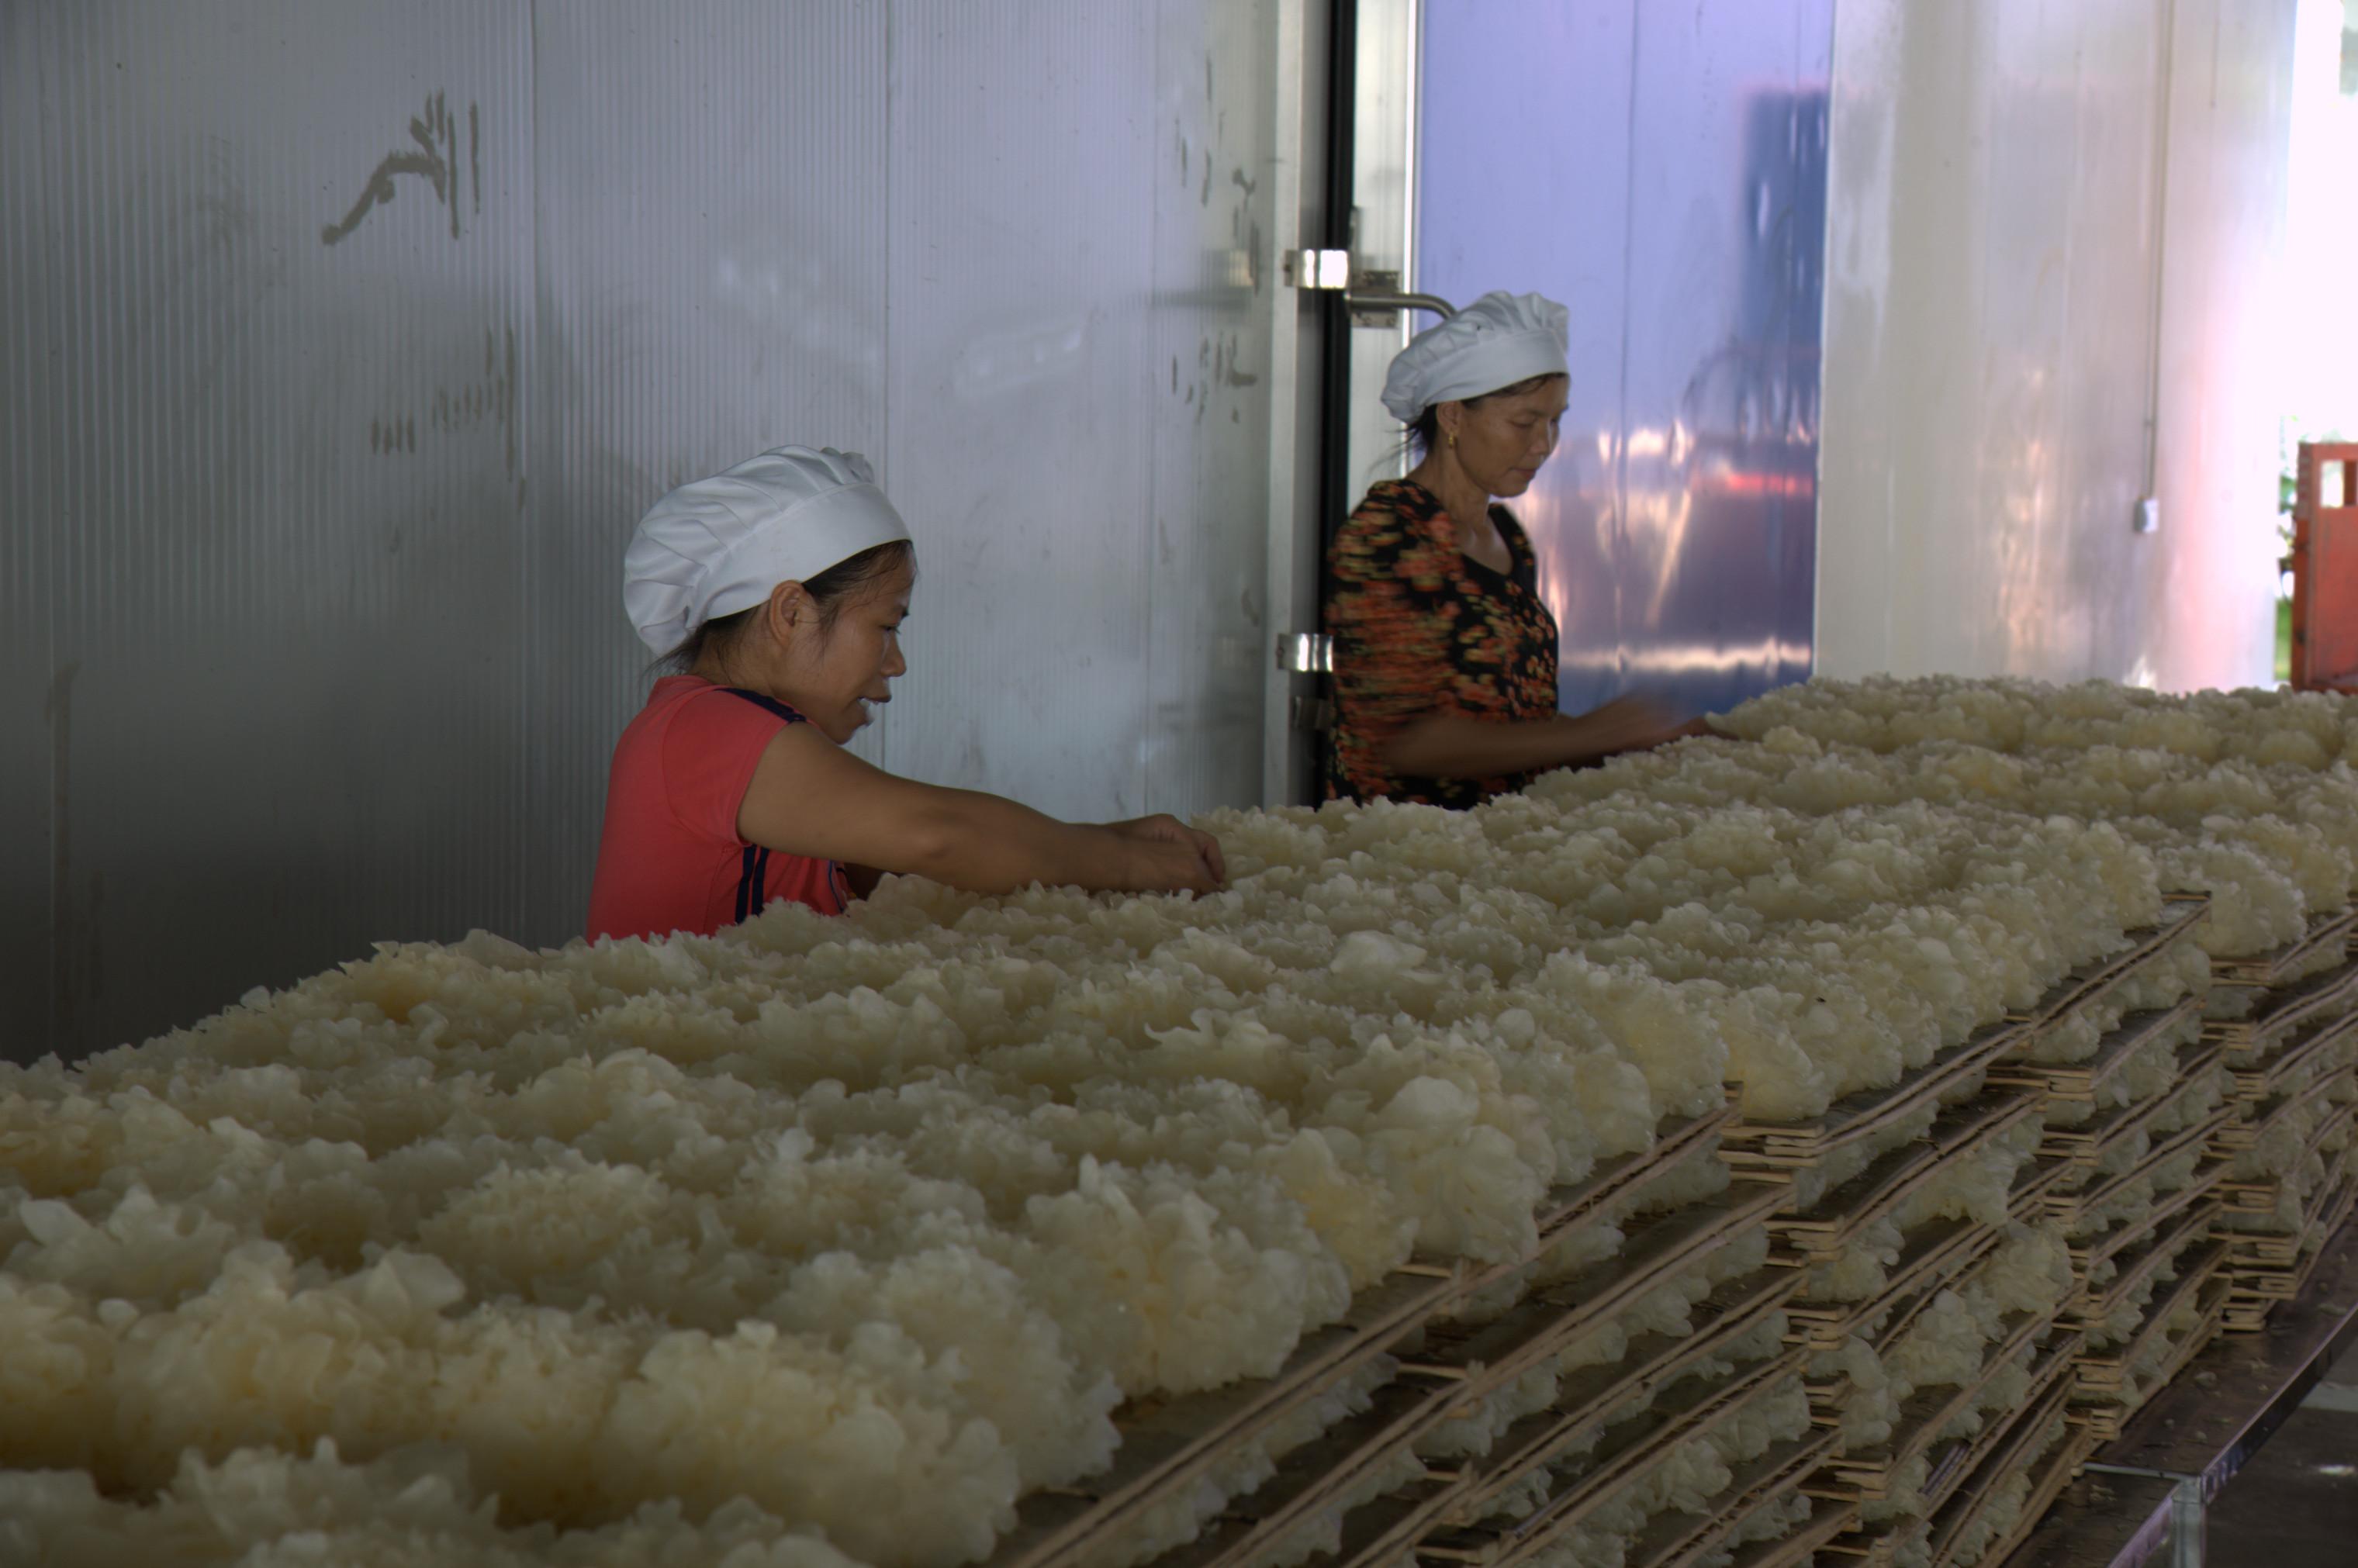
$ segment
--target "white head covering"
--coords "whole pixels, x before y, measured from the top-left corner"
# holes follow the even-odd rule
[[[1418,333],[1391,361],[1383,394],[1384,406],[1402,424],[1412,424],[1425,410],[1440,403],[1478,396],[1537,375],[1568,373],[1568,309],[1535,292],[1518,296],[1496,290],[1483,296],[1454,316]]]
[[[663,497],[640,523],[625,555],[623,603],[642,639],[658,653],[669,654],[706,622],[760,605],[782,580],[806,580],[868,548],[909,537],[904,523],[875,483],[871,465],[858,454],[789,445],[763,453],[716,476],[690,481]]]

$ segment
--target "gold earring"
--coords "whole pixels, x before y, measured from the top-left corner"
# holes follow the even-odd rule
[[[1458,440],[1456,433],[1453,431],[1448,433],[1448,445],[1453,450],[1458,446]]]

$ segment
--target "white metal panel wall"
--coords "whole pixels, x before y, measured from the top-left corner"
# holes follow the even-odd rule
[[[1289,438],[1275,414],[1276,359],[1297,349],[1293,332],[1276,343],[1278,320],[1300,308],[1279,277],[1279,252],[1294,246],[1302,171],[1299,121],[1281,128],[1282,109],[1299,114],[1303,83],[1281,83],[1280,28],[1298,37],[1303,0],[1163,0],[1155,12],[1152,118],[1141,178],[1152,194],[1147,435],[1152,461],[1142,552],[1149,623],[1141,810],[1184,812],[1261,799],[1263,673],[1279,618],[1269,604],[1273,442]],[[1280,160],[1292,161],[1293,209],[1279,218]],[[1076,813],[1104,811],[1103,802],[1081,802]],[[1296,41],[1292,57],[1296,70],[1307,67]]]
[[[329,14],[297,0],[159,6],[89,1],[0,7],[0,343],[5,343],[7,688],[15,739],[5,755],[9,939],[0,1000],[31,1027],[5,1045],[11,1056],[109,1044],[363,949],[369,937],[529,925],[520,857],[523,438],[520,388],[529,372],[530,71],[525,12],[459,3]]]
[[[2152,656],[2156,681],[2168,689],[2272,680],[2277,563],[2277,421],[2288,396],[2278,357],[2309,351],[2277,296],[2288,197],[2296,0],[2176,0],[2163,277],[2159,305],[2158,482],[2167,535],[2172,511],[2196,527],[2180,528],[2147,603],[2147,618],[2169,628]]]
[[[2257,325],[2281,229],[2294,5],[2288,0],[2113,0],[2061,7],[2015,0],[1928,7],[1890,0],[1842,0],[1835,32],[1817,630],[1821,673],[2012,673],[2061,678],[2099,676],[2182,687],[2266,680],[2272,646],[2273,406],[2261,381],[2271,347]],[[2162,503],[2158,533],[2132,532],[2135,504],[2150,488]],[[2149,473],[2147,433],[2159,363],[2158,460]]]
[[[923,778],[1032,795],[1050,812],[1130,815],[1143,797],[1148,586],[1145,579],[1151,325],[1146,309],[1151,250],[1153,17],[1144,9],[1059,0],[1055,4],[911,6],[895,17],[891,101],[892,435],[886,483],[918,535],[922,581],[905,645],[912,666],[886,719],[891,763]],[[978,658],[986,628],[994,657]]]
[[[1154,7],[1030,3],[896,9],[892,47],[889,486],[920,539],[921,584],[907,645],[913,667],[884,724],[890,765],[916,777],[999,790],[1060,815],[1092,817],[1253,800],[1260,790],[1259,708],[1269,428],[1267,297],[1277,286],[1269,199],[1272,5],[1215,7],[1179,0]]]
[[[1280,21],[1301,33],[1300,0],[1163,0],[1151,7],[903,0],[382,6],[362,14],[265,0],[155,7],[59,2],[0,7],[0,316],[6,687],[24,740],[0,764],[0,804],[32,830],[6,837],[5,1001],[36,1023],[5,1053],[78,1052],[146,1033],[393,938],[449,938],[478,924],[541,942],[579,930],[612,740],[644,696],[647,658],[619,609],[619,557],[635,518],[666,486],[784,439],[866,449],[920,537],[921,580],[903,695],[866,746],[893,767],[1089,817],[1248,801],[1259,795],[1271,483],[1271,341],[1278,251],[1296,241],[1274,210]]]

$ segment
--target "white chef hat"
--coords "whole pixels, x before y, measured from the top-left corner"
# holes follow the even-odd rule
[[[623,600],[642,639],[658,653],[668,654],[707,622],[762,604],[782,580],[806,580],[869,548],[910,537],[904,523],[875,482],[871,468],[860,454],[788,445],[763,453],[719,474],[685,483],[660,499],[640,523],[625,555]]]
[[[1536,293],[1515,295],[1496,291],[1484,295],[1454,316],[1418,333],[1390,362],[1383,394],[1384,407],[1403,424],[1412,424],[1425,410],[1440,403],[1475,397],[1538,375],[1568,373],[1568,309]]]

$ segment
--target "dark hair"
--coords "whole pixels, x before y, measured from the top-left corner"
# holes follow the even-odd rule
[[[846,606],[897,570],[914,567],[914,545],[904,538],[867,548],[806,579],[803,585],[816,607],[821,638],[830,635]],[[763,606],[758,605],[703,622],[656,665],[672,673],[690,672],[708,650],[728,646],[750,626]]]
[[[1420,458],[1431,452],[1441,438],[1436,403],[1424,408],[1414,420],[1402,427],[1406,447]],[[1496,398],[1514,396],[1536,390],[1547,381],[1566,373],[1543,373],[1495,390],[1461,400],[1468,406],[1476,406]]]

